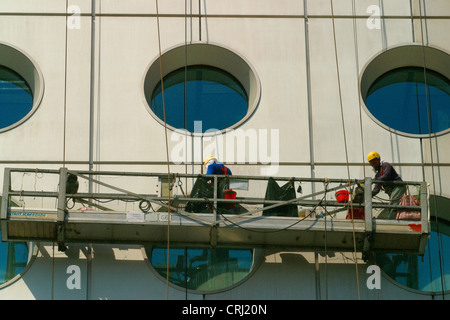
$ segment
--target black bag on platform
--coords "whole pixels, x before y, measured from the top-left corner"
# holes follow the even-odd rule
[[[273,178],[269,178],[265,196],[265,200],[279,200],[284,201],[294,199],[296,198],[296,192],[294,186],[294,182],[290,181],[280,187],[277,182]],[[263,210],[263,216],[279,216],[298,217],[298,210],[297,205],[292,204],[288,204],[265,210]],[[272,204],[268,204],[263,206],[266,207],[270,206]]]

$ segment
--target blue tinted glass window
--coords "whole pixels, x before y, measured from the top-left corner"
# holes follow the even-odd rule
[[[409,288],[427,292],[440,292],[450,290],[450,224],[447,219],[440,218],[436,220],[435,215],[448,218],[450,214],[449,208],[443,205],[448,203],[447,199],[437,197],[435,206],[435,196],[430,196],[431,229],[430,236],[427,243],[424,255],[420,256],[416,254],[386,253],[376,253],[376,262],[385,273],[391,278],[397,282]],[[440,201],[446,201],[445,203]]]
[[[28,248],[25,242],[0,242],[0,285],[10,280],[24,270],[27,264],[28,258]]]
[[[33,104],[33,98],[30,88],[24,79],[18,74],[10,69],[0,65],[0,129],[5,128],[19,121],[27,115],[31,111]]]
[[[365,103],[370,113],[378,120],[385,125],[395,130],[411,134],[422,134],[437,133],[450,128],[450,81],[440,74],[431,70],[424,72],[424,68],[412,67],[394,69],[386,73],[377,79],[369,90]]]
[[[172,72],[165,77],[163,83],[166,120],[167,124],[178,129],[186,129],[191,132],[200,130],[194,126],[194,121],[201,121],[201,132],[211,129],[216,129],[221,130],[229,127],[240,121],[247,114],[248,106],[248,98],[246,92],[236,78],[222,70],[208,66],[196,65],[182,68]],[[152,94],[151,110],[164,122],[164,109],[161,84],[160,82]]]
[[[228,288],[239,282],[248,276],[253,266],[253,249],[205,248],[191,248],[183,247],[171,248],[168,255],[167,248],[159,247],[154,247],[148,254],[151,259],[151,264],[160,275],[165,278],[167,277],[167,258],[169,258],[169,281],[178,286],[191,290],[206,291],[215,291]]]

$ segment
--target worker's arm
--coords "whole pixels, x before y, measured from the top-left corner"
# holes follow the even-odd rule
[[[390,181],[395,180],[395,175],[396,177],[395,171],[390,163],[384,162],[381,165],[381,170],[377,171],[377,173],[374,180]],[[372,191],[372,196],[374,196],[380,192],[382,188],[380,184],[375,184],[375,185]]]
[[[373,189],[372,192],[372,197],[376,195],[380,192],[381,188],[381,185],[379,184],[375,184]]]
[[[383,162],[381,165],[382,169],[381,171],[381,175],[376,178],[377,180],[381,180],[386,181],[394,180],[393,173],[394,173],[394,169],[393,168],[389,163]]]
[[[374,184],[374,186],[372,192],[372,196],[374,196],[378,194],[381,190],[381,184]],[[376,180],[384,180],[380,177],[384,176],[380,173],[383,172],[384,174],[384,168],[376,172],[376,174],[374,178]]]

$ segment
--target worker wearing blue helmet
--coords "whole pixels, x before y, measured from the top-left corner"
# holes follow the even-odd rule
[[[220,163],[214,156],[210,156],[205,159],[204,163],[203,163],[206,169],[207,169],[206,174],[211,175],[232,175],[232,174],[231,170],[222,163]]]

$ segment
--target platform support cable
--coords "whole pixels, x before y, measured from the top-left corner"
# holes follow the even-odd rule
[[[327,247],[327,218],[326,209],[326,205],[325,203],[324,210],[325,211],[324,218],[324,223],[325,221],[324,228],[324,247],[325,267],[325,297],[327,301],[328,299],[328,279],[327,266],[328,262]],[[329,183],[329,179],[325,179],[324,186],[325,193],[324,196],[325,201],[327,196],[327,191]]]
[[[295,222],[285,227],[280,228],[272,230],[264,230],[264,231],[252,229],[251,228],[243,227],[242,225],[238,224],[231,219],[222,214],[220,210],[216,209],[217,213],[218,211],[225,222],[226,221],[233,225],[242,229],[245,230],[257,233],[270,233],[279,232],[290,229],[291,228],[299,223],[303,221],[307,218],[312,217],[313,213],[315,213],[318,207],[321,206],[325,199],[325,195],[321,200],[318,201],[318,202],[314,207],[309,214],[302,218],[300,218]],[[205,198],[205,201],[208,201],[210,206],[213,207],[213,205],[208,198]],[[269,207],[264,208],[265,209]]]
[[[3,185],[3,201],[1,201],[0,224],[1,222],[1,240],[3,241],[7,241],[8,239],[7,224],[8,212],[8,208],[10,200],[10,197],[9,192],[11,191],[10,187],[11,183],[11,169],[9,168],[5,168],[4,174]]]
[[[217,217],[218,213],[216,209],[217,207],[217,196],[218,180],[217,176],[214,176],[214,195],[213,202],[214,200],[213,214],[214,218],[213,223],[215,228],[217,224]]]
[[[183,100],[184,106],[184,126],[186,137],[184,143],[185,150],[188,150],[188,134],[187,136],[188,131],[187,126],[188,128],[187,121],[187,97],[188,63],[188,26],[187,28],[188,16],[187,12],[188,4],[188,0],[185,0],[184,17],[184,75],[184,90],[183,94],[184,94]],[[185,173],[188,174],[188,152],[185,152]],[[191,163],[193,163],[193,159],[194,157],[192,153]],[[194,172],[194,167],[192,164],[192,172]],[[187,178],[185,178],[185,182],[187,186]]]
[[[361,92],[360,82],[359,65],[359,53],[358,49],[359,47],[358,42],[356,18],[356,0],[352,0],[353,31],[353,35],[355,50],[355,64],[357,81],[356,85],[358,94],[358,100],[359,122],[360,128],[361,148],[361,152],[363,167],[362,165],[363,171],[363,176],[366,177],[366,166],[364,165],[365,161],[364,146],[364,139],[363,130],[362,115]]]
[[[341,119],[343,131],[343,136],[345,151],[346,160],[347,168],[347,175],[350,183],[350,176],[348,154],[348,150],[347,146],[345,126],[343,105],[340,75],[338,53],[337,48],[336,31],[334,9],[333,0],[330,0],[330,3],[332,20],[333,38],[336,68],[339,99],[341,115]],[[358,264],[356,252],[356,236],[354,228],[354,220],[352,214],[353,235],[355,264],[356,274],[357,289],[358,299],[360,299],[360,292]],[[350,212],[353,212],[352,207]]]
[[[156,0],[156,9],[157,31],[158,38],[159,58],[160,73],[161,89],[162,99],[164,119],[165,144],[166,150],[166,156],[168,175],[168,185],[171,186],[170,177],[170,163],[168,141],[168,134],[166,114],[166,109],[164,91],[164,80],[162,66],[162,56],[161,41],[160,30],[159,11],[159,7],[158,0]],[[171,190],[169,187],[168,214],[167,237],[167,267],[166,274],[167,272],[166,283],[166,300],[169,296],[169,277],[170,241],[170,228],[171,212],[170,208],[171,202]]]
[[[67,87],[68,77],[67,73],[68,65],[68,24],[67,26],[68,20],[68,15],[66,11],[65,25],[65,35],[64,58],[64,91],[63,124],[63,146],[62,155],[63,159],[62,163],[64,168],[66,165],[66,146],[67,124]],[[68,0],[65,0],[65,6],[66,10],[69,8]]]
[[[53,240],[52,245],[52,267],[51,274],[52,272],[51,290],[51,300],[54,300],[54,291],[55,273],[55,243]]]
[[[66,251],[65,242],[65,224],[67,211],[66,208],[66,182],[68,174],[68,169],[64,167],[60,168],[59,181],[59,185],[57,213],[56,234],[56,241],[58,245],[58,251]]]
[[[253,210],[244,213],[238,214],[233,217],[228,219],[230,221],[234,221],[246,216],[250,216],[256,213],[289,204],[292,204],[299,201],[304,200],[310,197],[314,197],[325,193],[325,191],[318,191],[311,194],[288,200],[283,201],[261,208],[257,208]],[[340,189],[345,185],[342,185],[342,184],[327,190],[329,191],[327,192],[336,190]],[[321,202],[324,200],[322,199],[317,202]]]
[[[425,44],[425,39],[423,27],[423,22],[422,3],[425,11],[425,1],[419,0],[420,23],[421,29],[421,42],[423,61],[424,80],[428,122],[429,138],[431,165],[432,176],[433,186],[434,193],[438,193],[436,191],[434,167],[434,160],[432,142],[434,135],[434,140],[436,144],[436,152],[438,152],[437,136],[432,134],[432,120],[430,100],[429,91],[429,87],[427,81],[427,66]],[[437,236],[438,248],[438,255],[440,271],[440,279],[441,283],[442,299],[445,299],[445,273],[444,266],[442,262],[442,241],[439,229],[438,215],[435,211],[436,232]],[[436,197],[433,198],[434,203],[434,207],[437,208],[436,203]],[[426,15],[425,17],[425,25],[426,23]],[[439,164],[439,157],[438,159],[438,166]]]
[[[210,225],[212,224],[209,221],[198,218],[193,214],[180,209],[174,207],[170,204],[161,203],[160,201],[154,200],[132,192],[106,183],[84,175],[76,172],[77,171],[68,171],[68,173],[71,173],[79,177],[93,182],[103,186],[123,193],[126,195],[137,199],[155,203],[164,207],[165,207],[172,212],[176,212],[179,214],[203,224]]]
[[[372,211],[372,178],[366,176],[364,185],[365,205],[364,212],[365,210],[365,234],[363,246],[363,259],[366,260],[368,259],[373,238],[373,234]]]

